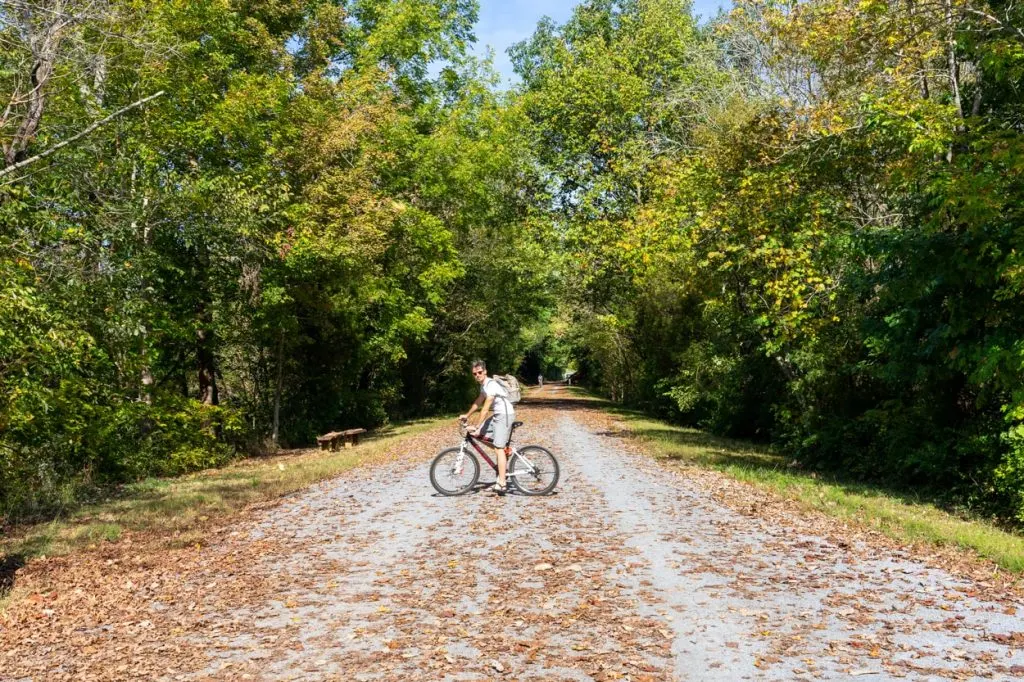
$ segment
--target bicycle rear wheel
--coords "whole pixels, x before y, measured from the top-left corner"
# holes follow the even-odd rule
[[[508,466],[510,483],[516,487],[521,493],[528,495],[542,495],[550,493],[558,483],[560,472],[558,461],[551,452],[541,446],[527,446],[518,450],[512,455]]]
[[[444,450],[436,456],[430,467],[430,481],[437,492],[445,496],[452,496],[467,493],[476,483],[480,474],[480,465],[477,459],[471,453],[460,448],[456,447]]]

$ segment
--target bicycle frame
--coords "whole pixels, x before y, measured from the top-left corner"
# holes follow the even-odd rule
[[[484,440],[467,433],[462,444],[463,454],[467,444],[471,445],[478,455],[483,458],[494,471],[497,472],[498,467],[496,462],[492,461],[483,448],[480,447],[480,443],[485,442]],[[509,458],[515,451],[510,442],[508,447],[509,451],[508,456]]]
[[[460,458],[457,465],[461,467],[461,458],[466,455],[466,444],[470,445],[476,452],[492,469],[496,474],[498,471],[497,463],[490,458],[486,452],[486,448],[481,448],[480,444],[488,441],[479,437],[466,433],[461,447]],[[535,470],[535,466],[514,447],[510,440],[507,450],[507,463],[511,464],[513,456],[516,456],[529,467],[531,471]],[[520,471],[513,471],[506,469],[506,475],[508,479],[512,479],[519,475]]]

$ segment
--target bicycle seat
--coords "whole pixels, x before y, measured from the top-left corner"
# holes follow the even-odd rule
[[[519,427],[523,425],[523,421],[514,421],[511,426],[513,429]]]

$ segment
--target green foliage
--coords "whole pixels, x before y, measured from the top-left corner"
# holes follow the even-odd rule
[[[991,492],[998,496],[1005,507],[1015,511],[1015,520],[1020,523],[1024,523],[1024,443],[1022,443],[1022,427],[1018,425],[1014,427],[1006,434],[1007,450],[993,472],[992,477],[992,488]]]
[[[951,503],[1019,522],[1024,514],[1018,431],[1024,421],[1020,298],[1021,186],[1020,54],[1019,9],[1007,6],[980,13],[957,1],[945,7],[819,0],[745,0],[704,32],[694,28],[685,5],[667,0],[582,4],[563,27],[546,21],[513,53],[524,82],[522,100],[535,128],[565,252],[563,299],[573,323],[568,335],[583,377],[610,397],[725,434],[774,438],[811,465],[925,490]]]
[[[85,15],[56,47],[59,76],[47,82],[40,126],[24,156],[41,151],[142,96],[162,90],[168,94],[109,123],[51,157],[7,178],[0,191],[0,492],[3,518],[55,511],[95,485],[213,467],[248,449],[262,449],[273,433],[282,445],[305,445],[326,429],[380,426],[397,415],[424,412],[467,399],[465,360],[480,354],[513,371],[527,348],[520,332],[549,304],[549,264],[528,188],[541,186],[517,108],[489,89],[493,74],[466,55],[477,4],[469,0],[342,0],[187,3],[108,3],[105,14]],[[0,88],[17,93],[30,34],[51,19],[0,13],[0,33],[15,49],[0,56]],[[446,64],[437,78],[428,67],[439,59]],[[30,114],[14,100],[14,121]]]

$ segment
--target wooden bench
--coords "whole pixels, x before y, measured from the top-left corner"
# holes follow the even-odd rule
[[[360,428],[356,428],[338,432],[334,431],[318,437],[317,440],[320,450],[324,450],[329,448],[332,451],[338,449],[339,442],[343,442],[346,449],[357,445],[359,435],[365,433],[366,429]]]

